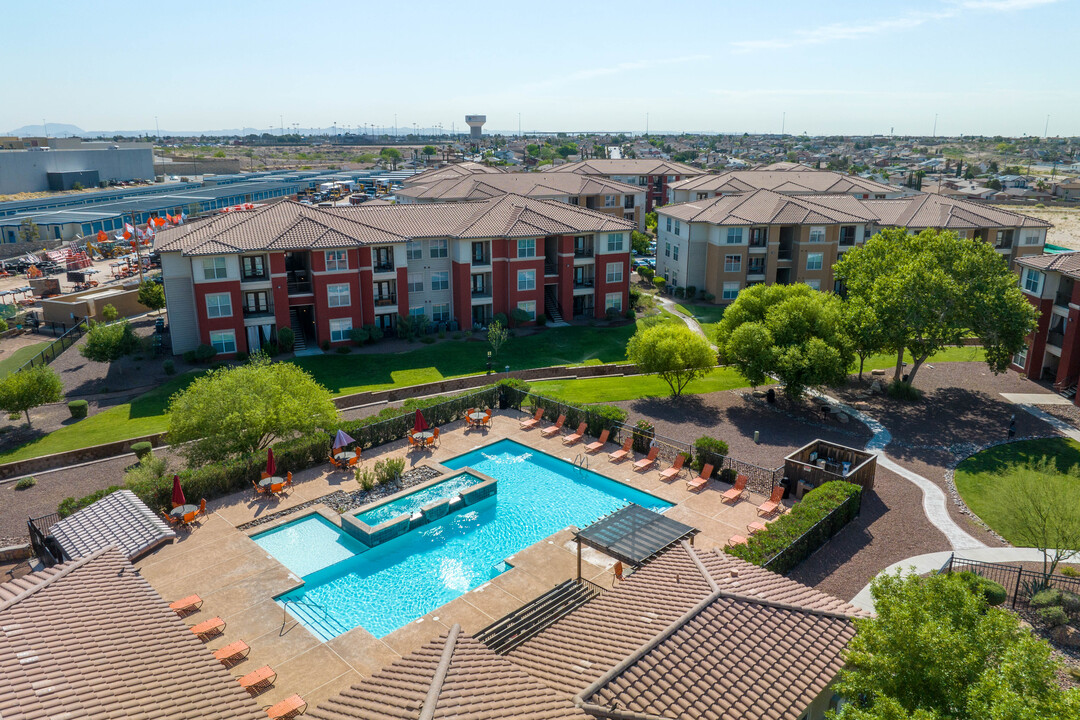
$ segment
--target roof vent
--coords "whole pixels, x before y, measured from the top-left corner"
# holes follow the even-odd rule
[[[736,569],[731,569],[729,572],[729,576],[732,578],[738,578],[740,572]]]

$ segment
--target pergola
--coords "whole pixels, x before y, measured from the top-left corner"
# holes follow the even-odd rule
[[[638,567],[681,540],[689,538],[692,544],[694,536],[701,531],[636,504],[630,504],[576,532],[578,580],[581,580],[582,545],[590,547],[633,567]]]

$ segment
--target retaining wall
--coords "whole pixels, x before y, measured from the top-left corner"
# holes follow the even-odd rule
[[[0,480],[14,479],[35,473],[117,456],[131,452],[131,446],[138,442],[149,441],[155,448],[163,445],[164,432],[112,442],[23,460],[0,464]]]

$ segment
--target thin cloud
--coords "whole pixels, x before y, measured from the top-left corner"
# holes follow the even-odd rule
[[[524,85],[529,89],[535,89],[548,88],[586,80],[643,70],[658,66],[670,65],[704,61],[710,59],[709,55],[697,54],[644,61],[626,62],[606,67],[585,69],[557,77]]]

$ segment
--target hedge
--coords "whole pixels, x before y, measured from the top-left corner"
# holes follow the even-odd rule
[[[82,419],[87,417],[88,413],[88,401],[84,400],[76,400],[68,403],[68,407],[70,414],[73,419]]]
[[[784,515],[767,525],[766,529],[750,536],[747,543],[726,548],[726,552],[783,575],[787,573],[816,550],[858,514],[861,488],[845,481],[830,481],[810,491]]]
[[[707,436],[702,436],[696,440],[693,447],[692,468],[700,473],[705,464],[713,464],[715,469],[722,467],[724,459],[729,453],[729,445],[724,441]]]

